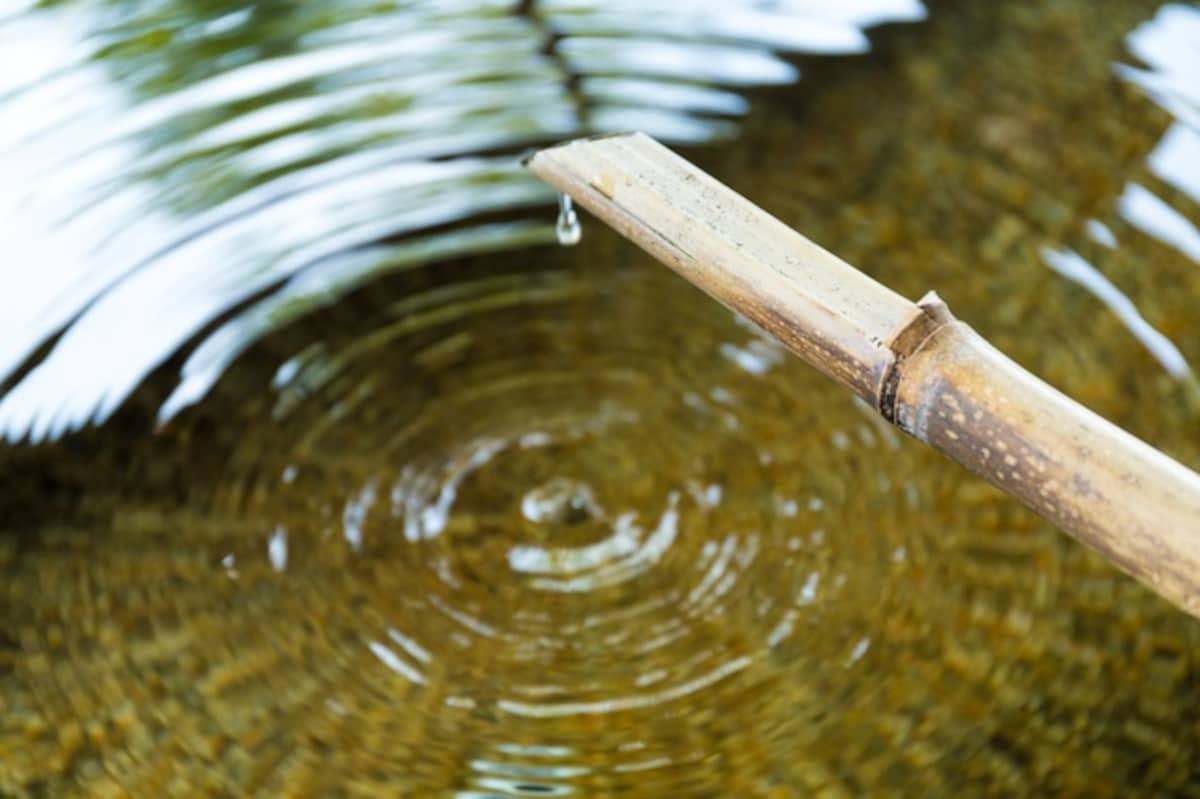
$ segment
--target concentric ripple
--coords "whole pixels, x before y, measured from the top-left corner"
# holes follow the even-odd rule
[[[962,754],[955,732],[975,724],[976,703],[995,673],[1012,667],[1057,590],[1058,540],[895,433],[766,338],[661,269],[578,270],[538,268],[466,279],[411,294],[352,335],[301,346],[282,363],[215,484],[194,487],[202,508],[145,503],[116,515],[107,539],[65,531],[28,553],[9,552],[12,596],[31,602],[19,644],[45,656],[23,657],[4,742],[19,774],[59,773],[65,784],[144,796],[172,785],[239,794],[288,790],[303,796],[354,790],[465,797],[589,795],[786,796],[855,790],[864,762],[945,788],[948,773],[916,765]],[[934,523],[929,514],[941,479],[957,498],[961,530]],[[943,716],[916,744],[904,743],[930,704]],[[62,718],[81,718],[79,729],[47,726]]]
[[[0,12],[22,54],[0,84],[51,87],[3,100],[14,175],[56,164],[55,180],[9,180],[17,210],[76,216],[70,226],[19,223],[11,278],[56,289],[11,309],[0,348],[17,359],[87,307],[45,361],[6,397],[9,435],[60,433],[117,406],[145,371],[206,319],[212,332],[141,386],[110,424],[45,447],[0,447],[0,797],[134,796],[497,797],[1192,796],[1200,793],[1200,625],[973,478],[894,432],[760,335],[590,223],[573,251],[525,249],[553,232],[551,220],[426,228],[514,204],[533,184],[501,150],[578,126],[560,73],[574,64],[600,70],[577,83],[596,127],[628,119],[722,125],[747,108],[739,95],[645,76],[639,48],[607,48],[626,19],[630,41],[659,41],[677,22],[648,18],[643,4],[571,2],[496,5],[496,20],[473,17],[485,4],[293,4],[297,14],[223,15],[224,2],[146,10],[137,4],[39,4],[52,38],[89,43],[85,52],[24,35],[23,7]],[[1199,219],[1183,170],[1162,168],[1187,142],[1187,77],[1142,46],[1148,33],[1179,31],[1180,3],[1070,1],[1042,4],[944,3],[919,32],[894,38],[871,66],[805,67],[807,91],[766,99],[712,170],[792,225],[911,297],[935,287],[994,343],[1067,392],[1196,468],[1195,410],[1121,322],[1168,337],[1188,365],[1200,363],[1194,304],[1200,288],[1187,226]],[[1046,270],[1041,249],[1078,255],[1073,275],[1118,313]],[[285,79],[260,98],[209,92],[235,75]],[[533,7],[566,36],[562,63],[534,60],[549,31],[518,10]],[[918,7],[912,2],[783,3],[797,13]],[[1171,111],[1175,127],[1112,73],[1134,53],[1154,71],[1118,69]],[[87,253],[104,255],[104,280],[80,283],[66,267]],[[240,313],[216,318],[234,302],[263,280],[286,282]],[[1180,213],[1168,227],[1130,199],[1156,197]],[[251,47],[269,27],[268,76]],[[751,40],[776,39],[777,26],[755,26]],[[144,275],[104,288],[142,262]],[[461,49],[482,46],[464,73]],[[317,82],[289,83],[299,65]]]
[[[434,749],[477,741],[490,747],[460,767],[453,783],[465,796],[611,791],[712,781],[728,768],[746,773],[746,791],[788,785],[782,771],[795,743],[773,747],[770,739],[805,720],[800,701],[750,723],[747,714],[774,691],[847,691],[844,703],[866,702],[873,689],[852,676],[857,665],[887,645],[887,632],[863,616],[881,602],[910,613],[897,591],[930,544],[882,531],[870,508],[895,508],[900,517],[920,516],[921,496],[914,484],[879,478],[871,456],[905,459],[896,435],[842,397],[832,396],[761,333],[736,321],[672,278],[652,272],[622,274],[614,281],[550,272],[481,278],[407,299],[393,323],[346,348],[287,362],[276,381],[280,442],[230,475],[228,514],[270,520],[287,542],[287,563],[274,562],[279,585],[307,593],[326,636],[335,631],[356,672],[383,694],[400,690],[454,732],[428,744]],[[259,537],[230,549],[234,562],[266,565],[271,549]],[[362,702],[362,689],[350,689],[338,706]],[[396,757],[395,770],[410,774],[416,765]]]

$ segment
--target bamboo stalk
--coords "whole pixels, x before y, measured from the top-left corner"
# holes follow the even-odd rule
[[[1019,367],[961,321],[932,292],[915,305],[829,253],[642,133],[575,141],[534,153],[528,168],[719,301],[763,327],[803,359],[872,404],[884,418],[991,482],[1087,545],[1192,615],[1200,616],[1200,476],[1112,424]]]

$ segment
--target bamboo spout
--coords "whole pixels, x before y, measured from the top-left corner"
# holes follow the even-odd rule
[[[626,134],[571,142],[534,153],[528,168],[719,301],[765,328],[796,354],[873,405],[884,418],[978,474],[1092,548],[1192,615],[1200,616],[1200,476],[1093,413],[1015,364],[952,314],[935,294],[910,302],[818,246],[644,134]]]

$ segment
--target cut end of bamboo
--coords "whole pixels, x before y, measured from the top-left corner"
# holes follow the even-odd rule
[[[918,310],[916,305],[845,263],[644,134],[632,133],[580,139],[539,151],[526,160],[530,170],[718,300],[768,330],[813,365],[875,405],[893,356],[886,345]]]

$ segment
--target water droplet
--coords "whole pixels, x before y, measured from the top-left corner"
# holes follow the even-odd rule
[[[557,240],[561,246],[573,246],[580,241],[582,232],[581,225],[571,199],[567,194],[559,194],[559,213],[556,225]]]

